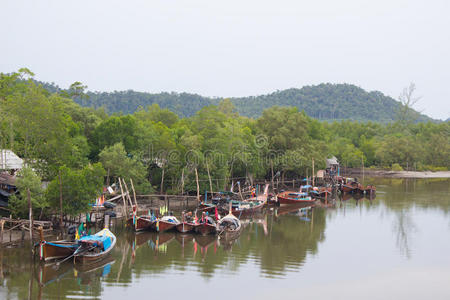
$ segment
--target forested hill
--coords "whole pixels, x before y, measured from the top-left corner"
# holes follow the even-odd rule
[[[387,122],[395,120],[397,112],[400,107],[400,102],[377,91],[368,92],[354,85],[346,84],[321,84],[313,86],[306,86],[299,89],[295,88],[279,91],[265,95],[237,98],[229,98],[236,107],[237,111],[242,115],[255,118],[261,116],[263,110],[276,105],[281,106],[296,106],[299,110],[303,110],[310,116],[322,120],[349,120]],[[176,113],[181,117],[190,117],[203,107],[213,104],[218,104],[221,99],[204,97],[196,94],[182,93],[163,93],[153,94],[129,90],[127,91],[103,92],[88,92],[88,98],[74,99],[79,105],[96,108],[104,107],[108,113],[121,112],[125,114],[133,113],[140,106],[146,107],[155,103],[162,108],[167,108]],[[433,121],[427,116],[414,111],[417,117],[417,121]],[[43,84],[47,89],[53,92],[58,88],[53,85]]]

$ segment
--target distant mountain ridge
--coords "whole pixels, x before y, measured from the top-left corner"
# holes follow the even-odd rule
[[[386,123],[395,120],[397,112],[401,106],[400,102],[378,91],[368,92],[361,88],[350,84],[338,84],[324,83],[318,85],[287,89],[269,94],[257,96],[228,98],[235,106],[238,113],[244,116],[256,118],[262,114],[263,110],[276,105],[281,106],[295,106],[300,110],[304,110],[311,117],[326,121],[339,120],[372,121]],[[210,105],[216,105],[224,98],[213,98],[187,93],[149,93],[130,90],[126,91],[104,92],[87,92],[89,98],[75,99],[76,102],[83,106],[96,108],[103,107],[109,113],[121,112],[125,114],[131,114],[140,107],[145,107],[156,103],[162,108],[166,108],[176,113],[181,117],[190,117],[203,107]],[[438,121],[414,110],[414,113],[418,122],[431,121]],[[60,89],[53,84],[42,83],[49,91],[54,92]]]

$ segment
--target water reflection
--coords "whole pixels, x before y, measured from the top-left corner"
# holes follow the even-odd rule
[[[335,208],[283,207],[268,210],[252,219],[243,220],[243,231],[238,239],[228,240],[215,236],[205,236],[167,232],[159,234],[150,232],[132,233],[119,226],[114,229],[119,240],[109,259],[92,266],[75,266],[69,261],[58,266],[49,264],[45,265],[31,259],[28,246],[18,249],[0,249],[0,298],[25,299],[84,298],[101,298],[106,290],[116,287],[126,288],[133,287],[139,282],[148,282],[148,286],[152,285],[150,280],[164,279],[168,276],[194,282],[201,287],[203,283],[214,282],[219,278],[226,283],[234,278],[248,279],[249,271],[256,277],[269,280],[282,278],[289,281],[303,271],[312,273],[307,267],[312,261],[325,259],[318,254],[327,255],[327,244],[337,240],[331,251],[340,253],[339,260],[345,260],[350,267],[355,255],[352,247],[346,253],[339,250],[350,245],[356,245],[368,251],[379,248],[385,254],[381,257],[370,256],[378,264],[396,264],[400,255],[410,261],[425,261],[435,254],[422,249],[422,254],[414,250],[421,245],[416,241],[420,232],[426,230],[425,225],[433,222],[441,215],[448,216],[450,204],[449,189],[450,180],[418,180],[376,179],[372,183],[377,185],[377,197],[370,199],[345,196],[337,202]],[[386,252],[389,245],[397,249],[397,253]],[[329,269],[340,262],[330,260]],[[450,249],[450,242],[439,242]],[[387,234],[380,233],[385,227],[389,230]],[[202,281],[195,281],[195,276],[199,276]]]

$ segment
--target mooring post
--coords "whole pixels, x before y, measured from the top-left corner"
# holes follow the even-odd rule
[[[3,243],[3,238],[4,226],[4,222],[6,221],[2,220],[0,222],[0,247]]]

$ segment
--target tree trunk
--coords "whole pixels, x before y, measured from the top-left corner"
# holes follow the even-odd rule
[[[197,199],[198,203],[200,202],[200,198],[199,185],[198,175],[197,168],[195,168],[196,181],[197,189]]]
[[[161,183],[160,190],[160,194],[163,194],[163,188],[164,180],[164,176],[165,170],[163,166],[162,171]]]
[[[210,188],[211,195],[213,193],[212,182],[210,174],[209,167],[207,160],[206,159],[206,164],[208,176],[209,180]]]
[[[61,172],[59,169],[59,176],[60,194],[60,199],[59,203],[60,207],[60,226],[61,232],[63,229],[63,207],[62,184]]]

